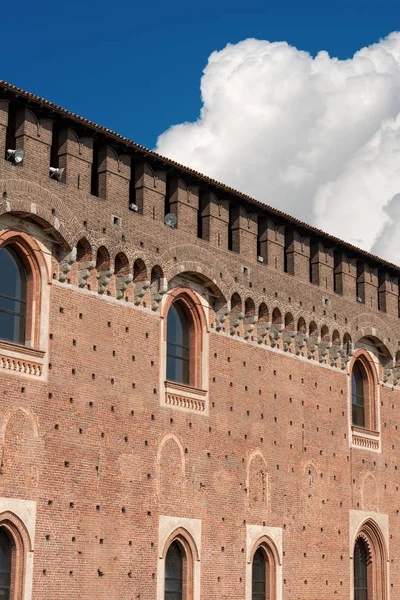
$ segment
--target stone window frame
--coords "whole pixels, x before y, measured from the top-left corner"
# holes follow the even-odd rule
[[[351,360],[348,366],[348,403],[349,433],[349,446],[377,452],[381,452],[381,441],[380,412],[379,408],[380,402],[379,372],[380,364],[376,356],[365,348],[360,348],[355,351]],[[361,364],[367,379],[365,383],[364,395],[365,411],[365,427],[361,427],[353,424],[352,417],[352,374],[354,365],[358,360]]]
[[[246,527],[246,543],[247,547],[246,564],[246,600],[252,600],[252,569],[254,556],[257,550],[261,548],[269,562],[269,588],[267,591],[266,600],[282,600],[282,528],[247,524]]]
[[[51,261],[49,249],[33,233],[29,234],[23,231],[15,231],[11,222],[10,227],[0,230],[0,248],[10,247],[18,256],[25,270],[27,278],[26,323],[25,345],[0,339],[0,372],[4,370],[9,374],[38,379],[46,379],[48,370],[47,362],[44,360],[48,345],[50,289],[50,266]]]
[[[354,600],[354,551],[357,540],[361,538],[365,545],[368,552],[369,563],[368,566],[368,581],[369,589],[372,593],[371,600],[389,600],[389,594],[388,582],[390,581],[389,573],[390,563],[388,550],[389,546],[389,522],[387,514],[377,513],[370,511],[362,511],[350,510],[350,600]]]
[[[157,575],[157,600],[164,600],[165,596],[165,562],[167,553],[169,548],[174,542],[178,543],[182,552],[183,562],[183,600],[200,600],[200,579],[201,575],[200,571],[201,559],[201,528],[202,524],[201,520],[188,518],[161,515],[159,518],[159,534],[158,549],[159,555]]]
[[[36,518],[36,502],[18,499],[8,498],[0,498],[0,525],[6,532],[10,540],[12,549],[11,579],[10,600],[32,600],[34,543]]]
[[[202,296],[191,289],[178,286],[170,290],[163,298],[161,310],[160,377],[160,405],[162,406],[208,416],[209,412],[209,380],[209,326],[208,315],[209,307],[207,302]],[[167,322],[169,309],[175,302],[179,303],[187,316],[190,329],[190,385],[166,380],[167,340]]]

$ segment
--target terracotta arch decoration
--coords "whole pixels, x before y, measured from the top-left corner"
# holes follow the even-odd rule
[[[204,310],[197,296],[192,290],[176,288],[168,294],[163,310],[164,321],[163,334],[164,341],[167,342],[168,320],[168,314],[171,306],[177,305],[183,314],[189,329],[189,346],[188,350],[189,372],[189,376],[188,385],[195,388],[201,388],[201,355],[203,348],[203,331],[207,330],[207,322]]]
[[[24,524],[19,517],[10,511],[6,511],[0,514],[0,528],[4,530],[9,540],[11,547],[11,577],[10,600],[22,600],[25,583],[25,578],[27,558],[27,553],[33,551],[32,543],[28,532]]]
[[[356,584],[354,571],[355,569],[356,549],[357,544],[361,542],[366,550],[366,583],[368,590],[368,600],[388,600],[388,589],[387,568],[388,558],[386,544],[382,533],[376,522],[372,519],[366,519],[359,529],[355,537],[353,548],[353,590]]]
[[[23,232],[16,233],[9,230],[6,230],[0,234],[0,250],[3,248],[10,248],[16,254],[22,265],[26,275],[27,284],[26,295],[26,306],[25,321],[26,325],[25,336],[25,345],[29,345],[34,348],[38,348],[39,340],[41,299],[42,295],[42,281],[49,283],[50,279],[50,275],[40,247],[36,240],[31,236]]]
[[[272,539],[269,536],[265,535],[257,540],[252,549],[249,558],[249,562],[252,566],[252,587],[253,589],[254,577],[253,566],[256,553],[260,551],[264,561],[266,573],[265,574],[265,589],[266,599],[271,600],[276,600],[277,596],[277,573],[276,575],[277,568],[281,563],[278,551]]]
[[[162,552],[160,557],[166,561],[169,550],[173,544],[177,544],[180,550],[182,557],[182,597],[186,600],[193,600],[194,596],[194,563],[200,561],[200,557],[198,549],[194,540],[190,533],[183,527],[177,527],[168,537],[163,547]],[[165,585],[165,578],[164,580],[164,587]]]

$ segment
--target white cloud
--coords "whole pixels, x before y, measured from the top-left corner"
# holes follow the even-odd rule
[[[353,58],[341,61],[321,51],[315,58],[283,42],[278,43],[249,39],[210,54],[201,82],[203,106],[198,121],[173,126],[159,137],[156,150],[161,153],[367,250],[377,252],[386,259],[400,264],[400,242],[396,236],[400,223],[400,200],[392,199],[400,190],[400,33],[392,33],[385,39],[356,53]]]

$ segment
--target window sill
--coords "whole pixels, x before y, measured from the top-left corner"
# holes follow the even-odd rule
[[[207,400],[208,392],[197,388],[176,382],[166,381],[165,384],[165,396],[164,403],[169,406],[182,409],[187,411],[199,413],[205,413],[207,406]]]
[[[20,376],[24,376],[36,378],[42,378],[43,374],[44,360],[45,352],[37,349],[32,348],[11,342],[0,340],[0,371],[6,371]]]
[[[352,446],[357,447],[363,449],[367,449],[375,451],[380,451],[380,432],[374,431],[356,426],[352,426]]]

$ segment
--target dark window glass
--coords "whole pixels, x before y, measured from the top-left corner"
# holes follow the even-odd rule
[[[167,323],[167,380],[185,384],[189,384],[190,344],[190,331],[188,322],[182,309],[176,302],[169,308]]]
[[[11,546],[10,540],[3,528],[0,528],[0,596],[1,600],[9,600],[10,596],[11,570],[12,547]]]
[[[258,549],[255,554],[253,559],[252,570],[252,600],[266,600],[266,583],[267,565],[267,561],[265,555],[261,549]]]
[[[368,600],[368,554],[364,543],[361,539],[356,542],[354,553],[354,600]]]
[[[10,247],[0,249],[0,339],[9,341],[21,344],[25,344],[26,297],[27,287],[27,280],[25,271],[20,260],[14,251]]]
[[[174,542],[169,548],[167,554],[165,564],[165,600],[182,600],[183,559],[181,550],[178,543]]]
[[[352,371],[352,424],[361,427],[365,427],[365,398],[364,391],[367,378],[364,369],[357,360]]]

